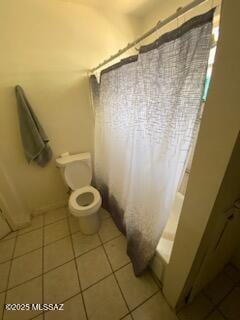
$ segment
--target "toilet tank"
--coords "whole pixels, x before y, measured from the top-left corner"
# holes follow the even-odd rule
[[[75,190],[81,188],[85,186],[90,185],[92,179],[92,175],[91,154],[89,153],[83,153],[71,155],[69,153],[65,153],[55,160],[58,168],[59,166],[60,171],[65,183],[70,189]]]

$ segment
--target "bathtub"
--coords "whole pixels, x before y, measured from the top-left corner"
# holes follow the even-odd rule
[[[161,238],[158,244],[155,255],[152,261],[150,266],[153,271],[157,277],[161,282],[163,281],[164,271],[166,266],[169,262],[171,254],[174,241],[177,228],[182,207],[184,199],[184,195],[179,192],[177,192],[170,216],[163,233]]]

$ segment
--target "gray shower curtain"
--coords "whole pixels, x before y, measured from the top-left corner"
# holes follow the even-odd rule
[[[213,10],[205,14],[193,18],[177,29],[162,36],[153,43],[149,45],[141,47],[139,55],[130,57],[101,72],[100,86],[92,75],[91,80],[95,105],[95,158],[94,162],[95,176],[95,184],[102,194],[104,206],[110,211],[116,223],[122,232],[126,234],[128,245],[127,251],[132,261],[135,274],[140,275],[145,269],[153,256],[169,215],[194,135],[199,117],[201,100],[211,41]]]

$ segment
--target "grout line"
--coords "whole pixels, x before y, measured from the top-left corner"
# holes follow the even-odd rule
[[[42,216],[43,220],[42,225],[40,226],[33,227],[35,228],[31,230],[27,230],[27,231],[20,234],[19,233],[20,231],[24,231],[24,228],[17,230],[18,232],[18,236],[21,236],[37,230],[41,228],[43,228],[56,223],[68,218],[68,215],[66,215],[66,216],[55,221],[49,223],[45,225],[44,220],[46,213],[44,213],[37,216],[40,217]],[[4,239],[7,240],[11,240],[9,239]],[[30,227],[29,225],[28,227]]]
[[[118,320],[124,319],[124,318],[129,315],[133,319],[131,312],[134,311],[142,305],[149,300],[159,292],[159,290],[158,290],[149,297],[142,302],[126,314]],[[100,280],[88,287],[82,290],[82,294],[84,292],[93,286],[105,279],[113,275],[113,273],[112,273],[110,274],[109,274]],[[71,296],[66,299],[59,302],[60,303],[64,303],[64,304],[73,298],[79,295],[80,293],[82,296],[81,292],[79,292]],[[34,319],[40,315],[44,314],[42,313],[37,315],[30,319]],[[83,302],[83,303],[85,307],[84,300]],[[47,311],[47,313],[49,312],[51,311]],[[82,297],[83,299],[83,296]]]
[[[219,309],[215,308],[209,312],[203,319],[204,320],[210,319],[208,318],[213,314],[214,314],[215,311],[219,312],[223,318],[225,320],[230,320],[226,318]]]
[[[209,301],[213,304],[215,308],[218,308],[222,302],[226,299],[228,295],[230,295],[235,288],[235,286],[233,286],[231,290],[223,296],[223,297],[218,303],[214,303],[211,299],[211,298],[208,297],[204,290],[204,289],[201,291],[208,300]]]
[[[137,309],[153,297],[161,291],[159,290],[157,290],[157,291],[153,293],[153,294],[143,301],[138,305],[131,310],[131,313]],[[166,299],[164,297],[164,299],[166,303]]]
[[[45,224],[45,222],[43,226],[46,227],[50,225],[54,224],[68,218],[68,215],[64,216],[66,217],[62,217],[56,220],[49,223],[48,223]]]
[[[29,320],[33,320],[38,318],[38,317],[42,316],[44,320],[44,313],[43,312],[39,314],[38,314],[32,318],[29,318]]]
[[[70,260],[52,269],[45,272],[44,271],[44,247],[51,244],[61,240],[61,239],[56,240],[44,246],[44,245],[42,247],[42,281],[43,289],[42,287],[43,303],[44,301],[44,279],[43,275],[64,265],[69,262],[74,260],[79,283],[80,291],[75,295],[65,300],[64,301],[64,302],[69,300],[75,296],[79,294],[81,294],[85,312],[86,314],[87,320],[88,318],[85,303],[84,298],[82,293],[89,289],[91,287],[104,280],[104,279],[113,275],[116,281],[124,301],[129,311],[129,313],[125,315],[124,316],[123,318],[128,315],[133,319],[133,317],[124,296],[120,286],[116,277],[115,272],[127,266],[127,265],[131,263],[129,262],[119,268],[115,270],[114,271],[110,261],[110,260],[105,249],[104,244],[113,240],[120,237],[122,235],[121,234],[115,237],[104,242],[102,240],[98,233],[98,235],[101,245],[98,246],[83,253],[78,256],[74,255],[73,259]],[[83,290],[81,288],[80,278],[79,276],[76,259],[81,256],[86,254],[90,251],[94,250],[101,246],[102,246],[105,253],[111,269],[112,273],[103,278],[99,280],[95,283],[88,287]],[[7,291],[14,288],[19,286],[34,279],[39,277],[39,275],[22,283],[17,285],[17,286],[10,288],[5,291],[5,298],[6,300]],[[73,243],[72,234],[67,234],[63,239],[69,236],[70,236],[70,240],[72,245],[72,249],[75,254]],[[148,300],[158,292],[159,290],[156,292],[131,311],[133,311]],[[42,227],[43,237],[43,244],[44,244],[44,223]],[[68,227],[70,230],[70,223],[68,218],[67,221]],[[16,246],[17,239],[18,235],[15,238],[15,246]],[[13,258],[9,261],[13,262],[14,258]],[[14,246],[13,255],[14,255],[15,250]],[[31,251],[35,251],[40,249],[35,249]],[[40,315],[36,315],[33,319],[37,317]],[[44,313],[40,313],[42,314],[44,318]],[[33,230],[32,230],[28,232],[35,231]],[[10,274],[10,269],[9,271],[9,276]],[[25,255],[29,253],[31,252],[24,254]]]
[[[16,260],[24,256],[33,252],[41,249],[42,247],[43,246],[36,248],[21,255],[12,257],[12,258],[8,260],[1,263],[0,264],[0,265],[5,263],[8,262],[13,261],[11,260]]]
[[[23,254],[16,256],[15,256],[10,259],[3,262],[0,262],[0,265],[6,262],[22,257],[26,255],[42,248],[42,246],[41,247],[35,248]],[[46,247],[55,243],[68,237],[70,237],[70,234],[67,234],[62,237],[51,242],[44,245],[43,246],[44,247]],[[32,231],[36,231],[37,230],[41,228],[39,228],[35,230]],[[42,229],[44,229],[43,226]]]
[[[55,243],[66,238],[70,236],[70,234],[68,233],[66,234],[62,237],[51,242],[44,244],[44,247],[46,247]]]
[[[12,233],[17,232],[15,233],[17,234],[10,238],[6,238],[10,235],[8,235],[4,238],[0,239],[0,243],[2,241],[6,241],[14,239],[18,236],[21,236],[44,227],[45,226],[47,226],[53,224],[69,217],[69,214],[66,214],[66,216],[55,221],[49,223],[45,225],[44,226],[44,221],[41,226],[37,226],[33,228],[35,229],[28,230],[24,232],[25,228],[27,228],[31,227],[32,220],[31,221],[29,226],[25,227],[12,231]],[[45,216],[48,212],[52,211],[54,210],[50,210],[43,213],[36,215],[32,216],[32,219],[36,218],[37,217],[43,217],[43,221]],[[57,209],[60,209],[65,207],[61,207]],[[18,233],[21,232],[23,233]]]
[[[96,234],[98,234],[102,244],[104,244],[110,242],[110,241],[115,239],[123,235],[121,234],[123,233],[121,233],[116,236],[114,236],[114,237],[103,242],[99,234],[99,232]],[[70,226],[70,234],[72,235],[76,235],[74,234],[80,233],[82,234],[80,230],[74,231],[72,233],[71,228]],[[102,220],[104,221],[111,218],[112,217]]]
[[[220,308],[219,308],[222,303],[233,291],[238,285],[238,283],[235,283],[229,292],[225,294],[221,300],[217,303],[216,303],[210,299],[203,288],[200,293],[202,293],[207,300],[213,305],[213,309],[203,318],[206,319],[215,311],[218,311],[222,316],[223,318],[227,320],[227,318],[221,310]],[[227,278],[234,282],[234,281],[223,269],[223,272]],[[235,270],[240,271],[235,266],[230,263],[230,264]],[[194,300],[193,298],[193,300],[192,303]]]
[[[72,248],[74,259],[73,258],[74,262],[76,271],[79,285],[80,292],[83,304],[86,318],[88,320],[88,316],[86,307],[84,299],[82,292],[82,288],[79,274],[78,270],[77,261],[75,256],[75,252],[74,249],[72,236],[70,234],[70,239],[72,247]],[[69,231],[71,231],[70,227],[70,223],[68,218],[67,221]]]
[[[116,282],[121,294],[124,301],[129,312],[129,314],[131,311],[128,305],[123,293],[118,281],[115,273],[114,272],[114,271],[109,258],[106,250],[103,244],[101,237],[98,235],[100,239],[101,243],[102,241],[102,246],[104,251],[109,264],[112,271],[112,273],[114,277]],[[130,314],[130,316],[133,320],[133,318],[131,314]]]
[[[128,265],[132,263],[131,262],[130,260],[129,262],[125,264],[120,267],[117,268],[112,272],[115,273],[122,269]]]
[[[17,237],[17,233],[16,235],[10,238],[2,238],[0,239],[0,243],[7,241],[13,240]],[[7,237],[10,235],[8,234],[6,237]],[[13,232],[15,232],[14,230]]]
[[[37,314],[33,317],[28,320],[33,320],[39,317],[40,316],[42,316],[44,320],[44,312],[40,312],[42,313]]]
[[[120,320],[124,320],[126,318],[124,317],[130,316],[131,319],[133,319],[132,314],[131,316],[131,312],[128,313],[119,319]]]
[[[18,237],[21,237],[25,235],[38,230],[44,227],[42,226],[37,226],[39,227],[35,226],[37,227],[31,230],[29,230],[25,232],[18,234]],[[19,231],[23,230],[25,229],[19,229]]]
[[[25,253],[20,255],[14,256],[12,260],[14,260],[22,257],[26,255],[31,253],[40,249],[42,249],[42,244],[41,246],[33,249]]]
[[[102,244],[103,245],[104,245],[109,242],[118,238],[122,236],[121,232],[119,235],[115,236],[112,238],[108,240],[104,241],[102,240],[100,234],[99,236],[100,240]]]
[[[228,272],[226,272],[225,268],[222,270],[222,271],[226,277],[232,281],[233,283],[234,281],[234,286],[239,284],[240,279],[237,281],[234,280],[233,277],[230,276]],[[224,267],[229,266],[231,266],[234,270],[240,274],[240,270],[234,265],[231,263],[229,263]]]
[[[6,292],[12,289],[20,286],[39,277],[40,276],[48,273],[59,268],[72,261],[75,260],[80,257],[87,254],[92,251],[102,246],[109,261],[112,272],[111,274],[113,274],[118,271],[125,267],[132,262],[129,261],[129,262],[114,270],[113,269],[111,265],[111,263],[106,252],[103,244],[102,243],[100,245],[85,252],[75,257],[75,256],[71,259],[57,266],[46,271],[44,271],[44,265],[43,268],[43,272],[40,274],[34,277],[23,282],[5,290]],[[100,279],[86,288],[81,290],[83,292],[100,282],[109,276],[109,273],[108,275]],[[72,244],[73,251],[74,253],[73,242],[71,236],[70,235],[70,240]],[[39,248],[31,251],[31,252],[39,250],[40,248]],[[44,255],[43,253],[42,259],[44,259]],[[112,239],[107,242],[109,242],[114,239]],[[56,242],[60,240],[57,240],[53,242]],[[42,247],[43,251],[44,249],[44,247]],[[43,236],[43,240],[44,242],[44,238]],[[25,255],[28,254],[27,252]],[[14,260],[13,258],[11,261]],[[117,238],[120,236],[116,237]],[[101,238],[100,241],[101,242]]]
[[[16,288],[31,281],[36,279],[37,278],[41,277],[43,274],[41,273],[39,274],[38,275],[31,278],[27,280],[25,280],[25,281],[11,287],[7,288],[6,292]]]
[[[218,311],[225,320],[229,320],[229,318],[227,318],[227,316],[219,309],[217,308],[214,310]]]
[[[83,252],[84,253],[78,254],[80,255],[75,255],[75,250],[74,252],[74,256],[76,259],[82,256],[87,254],[92,251],[102,246],[101,244],[99,245],[98,245],[95,247]]]
[[[64,300],[59,301],[58,304],[64,304],[66,303],[73,298],[79,295],[81,295],[81,292],[79,292],[71,296]],[[47,313],[45,314],[50,313],[55,311],[53,310],[48,310],[48,311],[41,313],[37,315],[36,315],[32,318],[30,319],[32,320],[36,318],[41,315],[43,315],[43,313]]]
[[[120,237],[122,235],[120,234],[104,242],[103,243],[100,237],[99,236],[101,244],[94,248],[90,249],[83,253],[75,257],[77,258],[93,250],[98,247],[99,247],[103,244],[105,245],[107,243]],[[53,241],[49,243],[44,244],[44,240],[43,243],[43,247],[46,247],[55,243],[68,237],[70,237],[75,234],[78,233],[79,233],[83,234],[79,231],[76,232],[71,234],[72,233],[69,233],[60,238]],[[10,259],[3,262],[0,262],[0,264],[4,263],[23,256],[33,252],[40,249],[42,247],[37,247],[39,248],[32,249],[32,250],[20,255],[14,257]],[[37,229],[33,230],[32,230],[26,233],[28,233],[38,230],[38,229],[42,228],[44,229],[44,226],[42,226]],[[69,230],[69,221],[66,221],[68,225]],[[24,235],[26,234],[25,232]],[[21,236],[23,235],[18,235]],[[13,239],[8,239],[11,240]],[[63,218],[62,220],[64,220]]]
[[[10,261],[10,263],[8,272],[7,283],[7,287],[5,291],[4,303],[2,304],[5,305],[6,303],[6,301],[8,289],[10,277],[13,261],[13,258]],[[13,249],[12,256],[13,257],[15,252],[16,246],[18,235],[16,235],[15,239],[14,237],[15,242],[14,240],[14,245]],[[2,316],[4,319],[5,310],[3,307]]]
[[[76,259],[77,258],[80,257],[98,248],[102,246],[103,244],[101,241],[100,237],[98,235],[99,241],[100,239],[100,244],[93,248],[89,249],[78,255],[74,255]],[[107,241],[107,242],[103,243],[106,244],[108,242],[112,241],[113,240],[117,239],[119,236],[117,236],[117,237]],[[74,247],[73,248],[74,250]],[[75,254],[75,251],[74,252]]]
[[[93,283],[87,287],[83,289],[82,288],[82,293],[83,293],[94,286],[98,284],[102,281],[113,275],[112,271],[111,273],[110,273],[107,275],[106,275],[100,279]]]
[[[204,316],[203,320],[207,320],[211,314],[212,314],[217,310],[214,305],[212,306],[214,306],[212,310],[209,311],[206,315],[207,316]]]
[[[33,231],[35,231],[43,227],[44,227],[43,221],[44,217],[44,214],[42,214],[37,217],[42,217],[42,222],[40,226],[32,226],[32,221],[31,219],[31,224],[27,227],[19,229],[18,230],[18,234],[16,235],[21,236],[22,236],[29,233]],[[34,227],[32,228],[34,229],[26,230],[25,229],[30,227]],[[23,233],[20,233],[21,232]]]
[[[63,266],[68,263],[73,261],[82,256],[102,246],[101,244],[100,246],[93,248],[95,249],[90,249],[89,251],[82,254],[67,261],[59,265],[44,272],[43,270],[43,273],[33,277],[33,278],[26,280],[23,282],[5,290],[1,291],[0,293],[6,292],[12,289],[20,286],[30,281],[40,277],[40,276],[48,273],[52,271],[57,269],[58,268]],[[107,276],[103,278],[102,278],[90,286],[85,289],[84,289],[80,291],[84,291],[96,284],[107,277]],[[130,262],[120,267],[113,272],[115,272],[123,268],[129,264]],[[38,249],[37,249],[33,251],[40,250]],[[15,259],[10,260],[11,261]]]
[[[147,270],[149,272],[154,281],[158,287],[161,292],[163,288],[163,286],[162,284],[154,272],[149,266]]]
[[[133,319],[132,313],[131,312],[133,311],[143,304],[152,297],[160,291],[160,289],[159,285],[156,281],[150,273],[150,275],[153,279],[153,280],[157,287],[158,288],[156,292],[152,293],[154,294],[149,297],[149,298],[145,300],[135,308],[131,310],[130,309],[125,298],[115,273],[128,265],[132,263],[131,262],[130,260],[128,263],[121,267],[115,270],[113,270],[110,260],[104,246],[105,243],[103,243],[103,247],[109,263],[113,272],[114,277],[116,281],[121,293],[124,300],[130,313],[129,314],[132,319]],[[123,234],[121,234],[117,237],[119,237]]]

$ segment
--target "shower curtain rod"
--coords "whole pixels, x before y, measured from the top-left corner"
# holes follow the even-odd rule
[[[130,43],[125,47],[121,49],[115,54],[111,56],[109,58],[90,70],[91,74],[97,70],[107,64],[121,55],[152,34],[164,26],[195,7],[208,0],[195,0],[190,3],[184,7],[181,7],[177,9],[175,13],[170,16],[162,21],[161,20],[152,28],[134,41]]]

